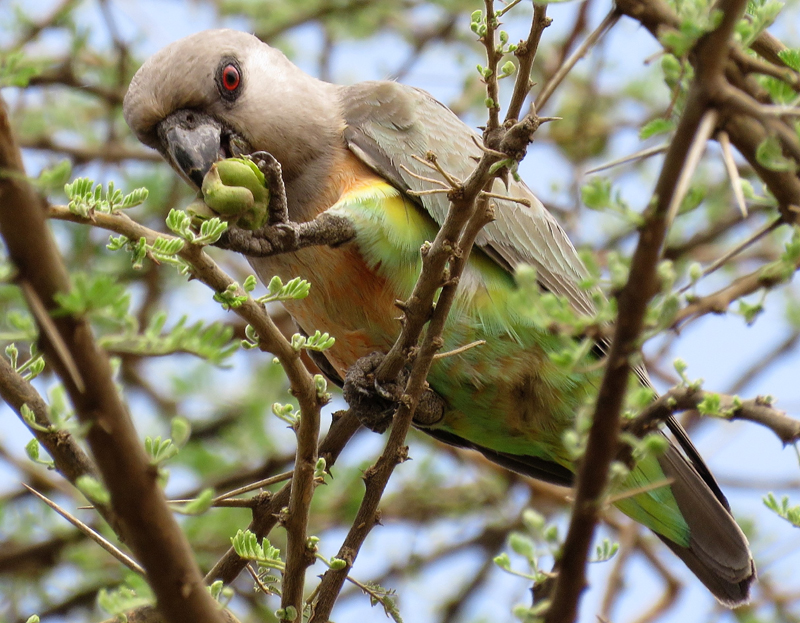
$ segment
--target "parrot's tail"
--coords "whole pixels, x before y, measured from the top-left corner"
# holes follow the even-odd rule
[[[671,419],[667,423],[684,452],[671,443],[662,455],[645,457],[636,466],[618,492],[642,490],[646,491],[618,500],[615,505],[634,520],[650,528],[680,558],[721,603],[729,607],[741,605],[749,600],[749,589],[756,576],[755,567],[746,537],[732,517],[727,501],[683,429]],[[533,456],[503,453],[479,445],[442,430],[421,429],[438,440],[451,445],[479,451],[490,460],[520,474],[564,486],[573,486],[574,474],[561,465]],[[652,483],[665,483],[653,489]]]
[[[670,445],[669,449],[659,457],[658,461],[665,475],[672,480],[671,487],[672,494],[689,529],[688,545],[683,546],[656,532],[665,544],[676,554],[716,597],[720,602],[729,607],[735,607],[748,601],[750,586],[757,575],[747,539],[731,515],[724,496],[713,491],[706,482],[675,446]]]

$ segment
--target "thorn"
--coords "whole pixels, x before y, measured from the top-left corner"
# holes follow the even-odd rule
[[[592,174],[623,164],[634,161],[647,158],[666,152],[670,144],[666,143],[659,146],[648,148],[598,166],[583,172],[586,174]]]
[[[86,390],[85,384],[70,351],[64,341],[38,294],[27,280],[21,279],[19,283],[29,307],[43,332],[47,337],[54,349],[57,358],[79,393],[84,394]]]
[[[731,145],[728,133],[723,131],[718,133],[717,138],[721,148],[723,160],[731,182],[732,189],[738,205],[742,218],[747,218],[748,213],[742,188],[741,181],[731,148]]]
[[[667,224],[671,225],[689,188],[690,183],[705,149],[707,142],[712,135],[719,115],[716,110],[709,109],[704,114],[699,124],[688,153],[682,170],[678,179],[674,192],[667,210]]]
[[[21,484],[34,495],[49,506],[102,548],[132,570],[144,576],[146,571],[135,561],[99,534],[89,526],[81,521],[54,502],[31,487],[24,483]]]

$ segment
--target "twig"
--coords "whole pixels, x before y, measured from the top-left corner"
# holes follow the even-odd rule
[[[725,313],[732,302],[751,294],[761,289],[770,289],[779,284],[784,282],[786,276],[780,273],[766,274],[760,269],[739,278],[727,286],[711,294],[693,299],[689,304],[678,312],[672,323],[673,328],[683,325],[690,319],[694,319],[709,313]],[[800,270],[800,258],[794,264],[794,271]]]
[[[73,525],[85,535],[118,560],[132,570],[142,575],[145,575],[145,571],[139,564],[86,524],[45,496],[23,482],[23,486],[35,496],[44,502]]]
[[[684,386],[678,386],[665,393],[634,418],[625,423],[625,430],[638,437],[655,428],[668,417],[677,412],[695,409],[707,399],[713,396],[718,398],[720,405],[716,417],[731,420],[745,420],[760,424],[769,429],[786,445],[800,439],[800,421],[790,418],[783,412],[773,408],[767,400],[760,398],[742,400],[735,396],[720,394]]]
[[[621,16],[621,14],[617,8],[613,8],[606,16],[598,27],[594,30],[565,62],[560,66],[558,70],[543,87],[535,101],[535,111],[541,111],[556,89],[575,65],[600,39],[608,30],[614,26]]]
[[[495,30],[499,22],[494,11],[494,0],[483,0],[486,14],[485,21],[486,29],[485,33],[480,39],[485,49],[487,61],[487,75],[484,79],[486,85],[488,118],[485,131],[485,136],[491,136],[500,128],[499,115],[500,105],[499,101],[498,68],[502,55],[497,49]]]
[[[39,442],[43,445],[53,459],[56,470],[69,482],[74,486],[80,477],[89,476],[98,479],[99,475],[95,466],[71,434],[67,431],[56,429],[48,416],[48,406],[34,387],[14,370],[5,358],[0,357],[0,396],[19,416]],[[121,530],[120,521],[113,510],[108,504],[96,504],[97,510],[115,531]],[[35,426],[31,426],[21,415],[24,404],[33,412]]]
[[[546,16],[547,4],[534,4],[534,13],[527,41],[520,41],[514,53],[519,61],[518,74],[506,114],[505,123],[516,122],[519,118],[524,103],[532,87],[530,75],[543,31],[551,24],[552,20]],[[498,15],[505,13],[512,6],[506,6]]]
[[[382,384],[394,380],[406,364],[408,356],[416,346],[424,324],[431,318],[426,334],[416,357],[385,448],[375,465],[365,472],[366,490],[355,519],[336,557],[346,561],[347,566],[340,570],[329,569],[324,575],[319,590],[319,597],[310,621],[316,623],[327,621],[347,575],[366,537],[379,518],[377,508],[385,487],[396,465],[407,459],[407,449],[403,444],[421,394],[425,387],[426,379],[433,357],[442,344],[441,334],[456,292],[458,281],[478,232],[493,218],[492,209],[480,194],[487,189],[499,172],[489,172],[500,157],[485,152],[468,179],[452,196],[447,216],[432,244],[423,249],[421,275],[410,297],[403,305],[404,313],[401,334],[375,372],[376,383]],[[521,158],[539,124],[537,116],[529,115],[505,132],[497,142],[497,150],[503,154],[514,154]],[[425,157],[449,183],[455,180],[441,168],[434,154],[429,153]],[[485,36],[484,43],[490,56],[494,50],[494,41]],[[441,286],[441,291],[435,309],[431,315],[433,298]],[[487,7],[487,22],[493,19],[490,3]],[[489,125],[483,137],[488,141]],[[449,270],[445,279],[445,268],[449,263]]]
[[[783,217],[778,217],[776,220],[766,225],[742,242],[725,253],[702,271],[701,278],[713,273],[734,257],[772,231],[784,223]],[[685,286],[678,291],[679,294],[686,292],[695,285],[696,281]]]
[[[318,447],[318,456],[325,458],[327,466],[332,466],[344,447],[359,428],[360,424],[356,417],[348,412],[339,412],[334,415],[334,420],[327,434]],[[290,485],[286,484],[261,507],[254,509],[254,516],[248,528],[259,540],[268,535],[278,521],[278,514],[282,508],[286,506],[289,500]],[[232,546],[206,575],[206,581],[210,583],[218,579],[222,580],[225,584],[232,582],[246,566],[247,560],[240,558]]]

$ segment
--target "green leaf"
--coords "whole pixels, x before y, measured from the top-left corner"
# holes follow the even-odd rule
[[[609,560],[616,554],[619,549],[619,544],[615,542],[612,543],[609,539],[605,538],[600,545],[596,546],[595,557],[590,562],[604,562]]]
[[[173,506],[174,510],[179,513],[185,515],[199,515],[205,513],[212,505],[214,497],[214,490],[211,488],[206,488],[193,500],[186,504]]]
[[[800,505],[789,507],[789,497],[784,495],[779,503],[771,491],[763,500],[766,507],[776,513],[777,515],[786,520],[796,527],[800,527]]]
[[[151,465],[158,465],[176,456],[181,449],[169,438],[163,439],[159,436],[154,438],[147,436],[144,443],[145,449],[150,458]]]
[[[42,67],[35,66],[27,59],[22,51],[7,52],[0,55],[0,88],[10,86],[23,88],[28,86],[31,79],[41,73]]]
[[[171,438],[174,444],[180,448],[183,447],[188,440],[191,434],[191,424],[185,417],[175,416],[171,422]]]
[[[721,405],[721,398],[719,394],[715,393],[708,393],[698,405],[697,409],[700,414],[710,416],[715,416],[720,413]]]
[[[120,621],[127,622],[126,612],[155,602],[155,597],[145,580],[137,575],[131,574],[126,577],[124,584],[115,589],[102,589],[98,592],[97,601],[98,606],[110,614],[116,616]]]
[[[800,48],[795,49],[786,49],[778,51],[777,54],[782,61],[789,67],[796,71],[800,71]]]
[[[94,477],[87,475],[82,475],[76,481],[76,486],[84,495],[90,501],[95,504],[108,504],[110,501],[110,494],[103,484]]]
[[[759,164],[771,170],[778,171],[793,172],[797,170],[797,163],[792,159],[784,156],[779,140],[775,136],[770,136],[763,141],[758,147],[756,151],[756,158]]]
[[[644,125],[639,132],[639,139],[644,140],[656,135],[671,133],[674,129],[675,125],[674,121],[661,118],[657,118],[652,120]]]

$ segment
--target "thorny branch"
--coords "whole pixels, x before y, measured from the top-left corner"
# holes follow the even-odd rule
[[[0,397],[14,409],[36,438],[45,448],[53,459],[56,470],[69,482],[75,486],[80,477],[89,476],[98,479],[99,475],[96,467],[70,433],[64,430],[57,430],[49,419],[47,405],[35,388],[18,373],[12,367],[5,358],[0,357]],[[118,534],[122,528],[120,522],[112,507],[106,504],[96,503],[96,509]],[[29,425],[22,416],[23,404],[33,413],[35,426]]]
[[[366,490],[355,519],[337,555],[348,564],[344,569],[326,571],[319,588],[310,623],[323,623],[327,621],[347,576],[364,541],[379,518],[378,505],[394,468],[408,457],[404,442],[421,395],[426,386],[426,380],[434,355],[442,346],[441,334],[455,296],[461,273],[468,260],[475,238],[481,229],[493,219],[493,211],[487,197],[481,197],[481,191],[488,191],[499,172],[491,172],[492,165],[506,157],[521,159],[540,121],[533,113],[508,128],[495,150],[486,150],[473,172],[463,184],[453,189],[448,214],[432,244],[423,249],[421,274],[409,299],[404,302],[401,334],[375,373],[377,383],[383,383],[395,379],[412,353],[416,354],[406,389],[394,418],[392,428],[384,450],[375,465],[365,472]],[[482,39],[490,61],[487,70],[487,94],[497,93],[497,65],[500,59],[495,53],[495,41],[486,34]],[[494,20],[493,5],[489,2],[487,6],[487,25]],[[419,350],[415,350],[424,326],[431,319]],[[529,76],[518,74],[517,80],[529,85]],[[432,315],[434,296],[440,287],[441,291]],[[436,167],[435,153],[426,157]],[[535,54],[535,45],[527,49],[530,55]],[[496,25],[492,23],[487,32],[492,32]],[[537,21],[541,29],[547,24]]]
[[[301,415],[298,433],[298,457],[295,467],[295,475],[289,488],[295,490],[295,498],[289,497],[289,511],[283,520],[288,536],[286,578],[289,582],[289,590],[284,587],[284,595],[289,594],[301,611],[303,581],[305,568],[314,560],[307,555],[305,530],[308,514],[307,510],[313,491],[313,476],[317,458],[317,444],[321,403],[312,378],[299,356],[272,321],[263,306],[248,296],[233,311],[256,329],[261,349],[276,355],[289,378],[293,394],[299,402]],[[152,245],[158,237],[169,240],[175,238],[142,226],[123,214],[108,214],[96,213],[89,217],[83,217],[62,206],[50,206],[49,215],[54,218],[93,225],[110,230],[134,240],[144,239]],[[188,242],[178,254],[190,265],[193,276],[217,292],[224,292],[236,283],[216,265],[200,246]],[[239,287],[236,295],[245,296],[245,292]],[[295,524],[295,517],[302,520]]]
[[[638,243],[632,259],[630,275],[618,298],[619,312],[605,372],[599,392],[585,453],[578,472],[575,499],[569,530],[560,556],[558,574],[550,606],[545,617],[546,623],[570,623],[576,619],[579,598],[585,583],[585,567],[611,462],[614,458],[620,426],[620,414],[631,368],[630,356],[636,352],[648,302],[655,295],[657,287],[657,269],[667,231],[670,206],[688,157],[691,144],[709,107],[712,86],[724,71],[732,32],[745,7],[744,0],[725,0],[718,5],[724,15],[718,27],[699,40],[694,51],[697,59],[697,73],[690,87],[685,109],[667,153],[656,187],[653,201],[646,212]]]
[[[69,291],[69,278],[46,223],[40,200],[24,177],[21,155],[12,135],[5,102],[0,99],[0,170],[15,174],[0,178],[3,201],[0,205],[0,228],[10,257],[18,270],[18,280],[40,326],[46,358],[62,379],[80,420],[90,426],[86,437],[111,498],[111,504],[120,520],[123,538],[130,546],[139,562],[145,569],[163,615],[170,621],[217,622],[220,618],[212,598],[206,590],[187,541],[171,514],[158,484],[156,470],[151,466],[114,384],[107,356],[98,348],[85,318],[68,315],[54,318],[49,314],[56,306],[54,294]]]

